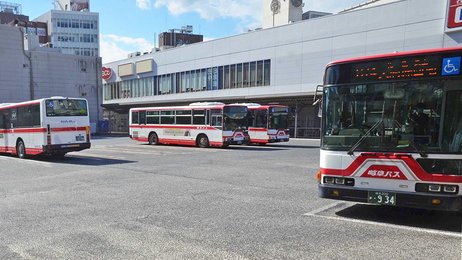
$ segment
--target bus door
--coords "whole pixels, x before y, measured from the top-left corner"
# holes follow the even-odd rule
[[[4,111],[0,115],[0,152],[6,152],[6,151],[8,144],[8,136],[6,131],[8,127],[7,128],[8,121],[9,123],[8,117],[8,113]]]

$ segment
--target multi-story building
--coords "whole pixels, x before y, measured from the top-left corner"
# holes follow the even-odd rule
[[[61,49],[62,53],[74,55],[99,57],[99,14],[90,12],[89,0],[56,0],[55,6],[56,10],[51,10],[37,18],[33,20],[48,23],[48,33],[50,44],[53,48],[57,48]]]
[[[45,44],[48,42],[47,25],[46,23],[38,22],[33,22],[29,21],[29,17],[22,14],[21,9],[22,11],[22,5],[18,4],[0,1],[0,24],[7,24],[22,27],[28,35],[39,35],[39,41],[41,44]]]
[[[193,27],[189,25],[188,26],[184,26],[180,29],[171,29],[167,32],[164,32],[159,35],[159,46],[160,50],[176,47],[189,44],[197,43],[203,41],[203,35],[193,34]]]
[[[366,4],[337,14],[323,16],[318,18],[293,22],[291,16],[293,10],[300,7],[299,1],[265,0],[267,13],[263,15],[268,19],[267,28],[217,40],[209,41],[139,56],[105,64],[103,68],[104,83],[103,106],[122,115],[120,121],[115,120],[114,125],[127,130],[126,117],[129,108],[137,106],[187,104],[192,102],[203,101],[276,103],[290,106],[294,117],[291,127],[292,136],[307,137],[315,135],[321,121],[317,116],[318,108],[311,106],[317,85],[322,84],[324,69],[327,63],[334,60],[372,54],[431,48],[438,48],[459,45],[462,41],[462,22],[453,17],[460,18],[461,1],[453,0],[442,1],[426,0],[388,0],[370,1]],[[282,26],[279,15],[284,16],[286,24]]]

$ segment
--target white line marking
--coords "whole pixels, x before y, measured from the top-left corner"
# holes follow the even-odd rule
[[[315,215],[328,210],[336,207],[341,205],[342,204],[347,204],[344,202],[335,202],[337,203],[330,204],[320,208],[304,214],[302,215],[308,216]]]
[[[410,227],[394,224],[386,223],[382,223],[364,220],[353,219],[338,217],[319,215],[315,215],[321,212],[333,208],[339,204],[332,204],[323,208],[325,210],[320,209],[307,213],[303,214],[303,216],[322,218],[332,220],[336,220],[355,223],[364,224],[383,227],[390,227],[410,231],[425,233],[429,234],[445,236],[457,238],[462,238],[462,234],[453,232],[440,231],[427,229],[416,227]]]

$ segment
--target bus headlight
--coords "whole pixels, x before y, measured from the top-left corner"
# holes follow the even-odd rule
[[[428,186],[428,190],[431,192],[440,192],[441,190],[441,186],[439,185],[435,185],[433,184]]]
[[[443,189],[444,192],[447,193],[457,193],[457,186],[449,185],[445,185]]]

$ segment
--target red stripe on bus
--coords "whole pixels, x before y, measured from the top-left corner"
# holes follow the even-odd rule
[[[85,131],[86,129],[86,127],[62,127],[60,128],[51,128],[51,131],[54,132],[61,132],[78,131]]]
[[[13,129],[9,129],[3,130],[0,132],[5,133],[42,133],[46,132],[46,128],[17,128]]]
[[[462,183],[462,176],[458,175],[452,175],[433,173],[431,174],[425,171],[420,165],[412,156],[408,155],[403,156],[403,155],[398,156],[394,155],[366,155],[357,157],[346,169],[333,169],[321,168],[321,173],[325,175],[344,176],[352,176],[359,167],[368,159],[380,159],[386,162],[390,160],[400,160],[404,162],[409,168],[414,175],[421,181],[435,182],[456,183]]]
[[[34,101],[34,102],[21,103],[17,104],[13,104],[5,106],[0,108],[0,110],[3,110],[13,108],[22,107],[32,105],[38,105],[41,103],[39,102]]]
[[[43,149],[41,148],[26,148],[26,154],[31,155],[35,155],[43,153]],[[10,153],[12,154],[16,154],[16,147],[12,147],[5,146],[1,147],[0,148],[0,152]]]
[[[269,142],[267,139],[257,139],[251,138],[250,141],[252,143],[261,143],[265,144]]]
[[[168,125],[130,125],[130,128],[149,129],[183,129],[206,130],[217,130],[219,129],[209,126],[188,126]]]
[[[249,127],[249,131],[262,132],[267,132],[267,129],[265,128],[257,128]]]

